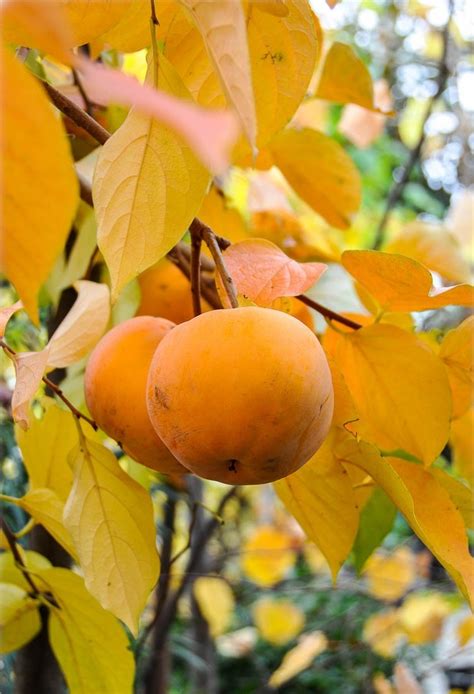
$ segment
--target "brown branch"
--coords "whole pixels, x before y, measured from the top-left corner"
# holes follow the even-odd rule
[[[319,313],[329,319],[340,323],[352,329],[357,330],[363,327],[362,325],[333,311],[304,295],[298,295],[296,298],[304,304],[312,308]]]
[[[236,290],[232,278],[228,272],[224,260],[218,238],[210,228],[197,218],[194,218],[190,226],[190,230],[192,235],[200,236],[204,240],[210,251],[214,261],[217,271],[221,278],[230,303],[232,308],[238,308],[238,303]],[[227,244],[229,243],[220,237],[221,242],[223,241]]]
[[[77,87],[80,94],[83,100],[85,105],[85,109],[86,113],[92,117],[93,108],[93,104],[90,100],[85,90],[81,80],[76,70],[72,67],[72,73],[74,82]]]
[[[30,575],[17,546],[15,535],[4,518],[2,517],[0,521],[1,528],[5,536],[15,561],[22,573],[25,579],[31,588],[34,595],[36,596],[41,594],[41,592],[38,588]]]
[[[443,43],[443,50],[438,65],[437,89],[429,101],[427,110],[422,123],[420,135],[416,144],[410,151],[409,156],[399,180],[394,184],[389,193],[386,203],[384,211],[376,230],[373,248],[376,250],[380,249],[384,241],[385,229],[391,214],[395,206],[399,200],[407,184],[412,171],[419,159],[426,137],[425,126],[432,113],[437,100],[441,95],[445,88],[448,76],[448,69],[446,65],[449,42],[449,25],[451,20],[452,8],[452,2],[451,0],[449,16],[442,33]]]
[[[201,306],[200,288],[201,284],[201,268],[200,263],[202,239],[201,235],[194,232],[191,224],[191,261],[190,266],[191,278],[190,276],[193,308],[194,316],[200,315],[202,311]]]
[[[180,242],[167,255],[168,259],[173,262],[189,281],[191,279],[191,265],[185,252],[187,248],[185,245]],[[221,310],[222,306],[213,285],[213,281],[206,279],[201,274],[200,292],[202,296],[212,308]]]

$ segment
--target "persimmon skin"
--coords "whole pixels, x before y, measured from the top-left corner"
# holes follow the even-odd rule
[[[298,320],[280,311],[256,306],[213,311],[199,316],[168,333],[155,352],[148,377],[147,398],[150,419],[158,434],[181,463],[199,476],[231,484],[257,484],[271,482],[291,474],[309,460],[325,439],[331,423],[334,397],[331,376],[327,360],[316,336]]]
[[[160,261],[141,274],[138,278],[141,294],[141,301],[136,316],[145,315],[165,318],[178,324],[191,319],[194,315],[189,281],[173,263],[165,258]],[[202,300],[203,310],[210,310],[208,304]]]
[[[162,339],[174,326],[173,322],[160,318],[144,316],[130,319],[116,326],[103,336],[93,351],[87,364],[85,375],[85,395],[87,405],[94,419],[102,430],[120,443],[126,453],[141,464],[163,473],[183,473],[187,472],[175,459],[155,432],[149,419],[146,404],[146,384],[148,371],[154,352]]]

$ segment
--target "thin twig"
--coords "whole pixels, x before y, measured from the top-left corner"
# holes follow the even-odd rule
[[[92,117],[93,105],[88,96],[85,90],[81,80],[76,70],[72,67],[72,74],[74,82],[77,87],[85,105],[85,109],[86,113]]]
[[[27,582],[31,588],[34,595],[40,595],[41,593],[30,575],[17,546],[15,535],[4,518],[0,518],[0,522],[1,528],[5,536],[15,561]]]
[[[182,247],[184,244],[178,243],[167,255],[168,259],[176,265],[186,278],[190,281],[191,277],[191,264]],[[213,309],[221,309],[222,307],[221,303],[213,285],[213,281],[205,279],[201,274],[201,279],[200,292],[202,296]]]
[[[312,308],[316,311],[330,320],[338,322],[352,329],[357,330],[363,327],[362,325],[333,311],[304,295],[298,295],[296,298],[304,304]]]
[[[191,518],[188,535],[188,540],[185,546],[174,555],[170,561],[170,566],[176,562],[191,546],[192,536],[193,538],[193,532],[196,521],[199,504],[195,502],[192,506],[191,514]]]
[[[200,234],[196,234],[191,227],[191,278],[191,288],[193,308],[194,316],[197,316],[201,314],[201,303],[200,290],[201,282],[200,278],[201,274],[200,270],[201,268],[200,262],[202,238]]]
[[[238,308],[238,303],[236,290],[232,278],[227,270],[218,239],[212,230],[196,217],[189,226],[192,235],[200,236],[204,240],[210,251],[216,266],[216,269],[221,278],[227,295],[232,308]]]
[[[393,186],[390,191],[388,196],[383,214],[375,233],[375,237],[373,247],[376,250],[380,248],[384,241],[385,229],[391,214],[395,206],[399,200],[408,181],[412,171],[419,159],[426,137],[425,127],[428,120],[432,113],[436,102],[441,95],[445,88],[448,75],[448,71],[446,63],[449,43],[449,25],[451,20],[452,8],[452,0],[451,0],[449,16],[442,33],[443,41],[443,48],[441,57],[438,64],[438,72],[437,87],[435,92],[428,103],[428,107],[421,126],[420,135],[417,142],[411,151],[400,178]]]

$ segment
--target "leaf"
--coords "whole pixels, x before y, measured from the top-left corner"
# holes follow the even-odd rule
[[[77,555],[71,537],[63,522],[64,502],[50,489],[35,489],[26,493],[22,498],[18,499],[14,502],[30,515],[37,523],[41,524],[56,541],[76,560]],[[9,498],[9,501],[13,502],[13,498]]]
[[[103,65],[82,58],[78,65],[84,85],[90,98],[97,103],[105,105],[112,103],[133,106],[136,113],[156,120],[181,138],[206,167],[216,174],[223,174],[230,164],[230,152],[240,132],[238,122],[234,113],[227,109],[211,110],[204,110],[195,104],[186,102],[190,95],[179,81],[170,64],[165,63],[166,59],[161,54],[158,62],[161,75],[156,86],[164,89],[156,89],[148,84],[142,85],[133,77],[117,70],[112,70]],[[166,142],[171,136],[165,132],[160,137]],[[175,145],[185,152],[183,144],[180,139]],[[144,130],[149,130],[152,123],[146,120],[148,127]],[[148,140],[143,133],[142,138]]]
[[[261,638],[275,646],[281,646],[292,640],[300,633],[304,626],[305,620],[304,613],[295,604],[288,600],[268,598],[261,598],[254,605],[252,609],[252,617]]]
[[[349,103],[358,105],[368,110],[379,111],[374,102],[374,91],[371,77],[369,71],[363,62],[356,54],[351,46],[338,42],[334,42],[327,53],[319,82],[315,94],[316,98],[343,104]]]
[[[357,572],[360,573],[366,561],[377,547],[381,544],[383,540],[392,528],[396,517],[396,508],[383,490],[377,487],[361,511],[359,527],[355,542],[353,547],[354,557],[354,564]]]
[[[16,375],[16,381],[12,399],[12,415],[15,422],[24,430],[28,428],[30,421],[29,409],[30,403],[39,387],[46,369],[48,358],[48,347],[39,352],[21,352],[11,357],[14,364]]]
[[[470,316],[457,327],[446,334],[440,348],[439,355],[447,369],[453,400],[453,418],[457,418],[463,415],[473,403],[473,391],[474,385],[473,362],[474,316]]]
[[[432,473],[442,487],[446,490],[458,511],[461,515],[465,524],[466,528],[474,530],[474,501],[471,489],[462,482],[456,479],[450,474],[441,468],[437,467],[432,467]]]
[[[134,662],[125,631],[111,614],[102,608],[86,589],[82,578],[71,571],[61,568],[52,568],[38,572],[39,579],[44,583],[45,589],[52,593],[59,607],[51,606],[48,627],[51,646],[65,676],[68,688],[71,694],[90,694],[92,682],[96,693],[130,694],[133,689],[134,671]]]
[[[26,580],[23,573],[19,568],[11,551],[0,553],[0,582],[12,584],[18,586],[27,592],[31,590],[31,586]],[[18,548],[24,563],[33,573],[39,570],[51,567],[51,562],[44,556],[34,551],[28,550],[24,550],[19,546]]]
[[[402,663],[396,663],[394,669],[394,679],[396,694],[423,694],[423,691],[410,669]]]
[[[229,585],[225,580],[218,577],[206,576],[201,576],[194,581],[193,588],[193,594],[202,615],[208,624],[211,637],[214,638],[226,632],[229,626],[235,606],[235,602],[232,590]]]
[[[327,648],[328,642],[322,631],[315,631],[303,635],[296,646],[286,653],[280,665],[273,673],[269,679],[269,686],[276,688],[282,685],[310,666],[315,658]]]
[[[350,333],[331,333],[331,345],[325,342],[326,349],[344,375],[344,379],[361,419],[350,426],[362,436],[386,451],[403,449],[428,464],[432,463],[448,441],[451,412],[451,401],[449,385],[444,367],[438,357],[416,336],[392,325],[378,323]]]
[[[5,583],[0,583],[0,654],[5,654],[17,650],[30,641],[41,630],[41,622],[38,610],[38,601],[29,597],[26,591],[16,585]]]
[[[77,443],[78,433],[72,414],[60,408],[51,399],[46,399],[47,405],[46,410],[42,419],[33,419],[27,432],[18,427],[15,433],[17,442],[21,450],[24,464],[28,474],[30,489],[48,488],[55,492],[60,499],[65,502],[72,485],[72,474],[67,461],[68,454]]]
[[[286,129],[274,137],[269,146],[276,164],[297,194],[319,214],[332,225],[342,229],[347,228],[359,206],[361,198],[361,186],[359,174],[354,164],[341,146],[329,137],[309,128],[304,128],[300,130]]]
[[[296,560],[293,537],[271,526],[264,525],[255,529],[243,545],[241,559],[243,573],[256,584],[265,587],[272,586],[280,581],[294,564]]]
[[[446,598],[440,593],[433,592],[422,594],[413,593],[407,596],[399,610],[399,621],[407,636],[409,643],[419,645],[435,641],[439,638],[441,631],[444,619],[452,610]]]
[[[242,123],[244,131],[251,146],[255,147],[257,125],[245,19],[241,3],[233,0],[215,0],[211,3],[205,0],[180,0],[181,4],[189,11],[205,43],[207,49],[221,82],[222,87],[229,101],[234,107]]]
[[[14,284],[27,312],[34,321],[38,320],[37,302],[39,289],[46,279],[66,241],[78,201],[78,185],[66,136],[60,121],[55,115],[43,90],[32,75],[6,49],[2,49],[1,59],[4,76],[2,94],[3,122],[0,135],[0,149],[5,169],[8,173],[3,186],[4,202],[1,229],[2,236],[0,265],[10,281]]]
[[[23,305],[21,301],[18,301],[12,305],[0,308],[0,338],[3,338],[6,328],[8,322],[11,316],[15,313],[23,308]]]
[[[338,130],[358,148],[367,148],[383,133],[386,120],[386,116],[379,112],[367,109],[352,103],[346,105],[338,124]],[[388,84],[384,79],[378,80],[374,83],[374,104],[378,109],[390,111],[392,106],[392,99]],[[309,103],[321,104],[316,101]]]
[[[155,532],[151,500],[144,488],[123,472],[114,455],[106,448],[84,437],[80,446],[71,453],[70,459],[74,472],[74,484],[64,510],[64,522],[70,532],[76,547],[87,588],[103,606],[125,622],[132,632],[136,633],[139,617],[159,574],[159,561],[155,545]]]
[[[204,199],[197,215],[199,219],[213,230],[216,234],[221,235],[233,243],[248,238],[248,233],[247,226],[241,214],[235,209],[229,205],[224,194],[217,190],[216,186],[212,186]],[[204,253],[205,248],[201,249]]]
[[[472,487],[474,484],[474,459],[472,452],[474,449],[474,409],[470,408],[463,416],[452,422],[451,429],[450,444],[453,450],[453,457],[455,469],[468,483]]]
[[[88,43],[99,36],[119,22],[136,0],[92,0],[58,0],[54,0],[54,4],[61,4],[64,9],[67,25],[72,33],[72,46],[80,46]]]
[[[456,629],[460,645],[464,646],[471,641],[474,636],[474,615],[467,615],[458,625]]]
[[[403,546],[396,549],[389,554],[379,550],[369,558],[364,569],[364,576],[367,581],[367,589],[370,595],[380,600],[395,601],[403,597],[416,580],[416,569],[415,556],[409,548]]]
[[[132,110],[123,124],[102,148],[94,175],[93,191],[98,227],[98,242],[112,276],[112,296],[115,301],[122,287],[133,278],[163,257],[182,236],[199,208],[208,184],[208,174],[190,150],[178,140],[171,130]],[[186,97],[186,90],[165,58],[160,56],[159,85],[180,96]]]
[[[249,239],[232,244],[224,253],[226,266],[235,284],[237,292],[259,305],[264,306],[270,306],[275,299],[285,296],[295,296],[304,292],[317,282],[328,267],[322,263],[300,263],[290,258],[273,243],[264,239]],[[229,304],[220,276],[216,280],[219,295],[225,306]]]
[[[336,453],[340,459],[365,470],[387,494],[405,517],[412,529],[445,568],[467,600],[471,601],[472,581],[474,574],[473,560],[469,553],[466,531],[462,518],[447,493],[429,470],[425,470],[419,465],[398,459],[382,457],[373,446],[365,442],[358,443],[350,436],[338,446]]]
[[[384,247],[384,251],[412,258],[433,271],[437,272],[448,281],[455,282],[468,282],[470,278],[470,270],[468,262],[463,258],[462,249],[455,236],[450,233],[447,228],[439,224],[430,224],[417,221],[407,225],[397,237]]]
[[[342,263],[346,270],[377,300],[382,311],[421,311],[439,308],[450,305],[471,306],[474,302],[474,287],[465,284],[437,289],[433,288],[431,275],[428,269],[416,261],[400,255],[375,251],[345,251],[342,256]]]
[[[49,352],[48,365],[58,368],[64,368],[81,359],[92,349],[105,331],[110,317],[110,302],[108,286],[103,284],[82,280],[75,284],[78,296],[73,306],[54,333],[48,344]]]
[[[371,615],[366,621],[363,628],[363,641],[369,644],[375,653],[385,658],[393,658],[405,639],[405,636],[399,622],[398,609],[389,609]]]
[[[132,53],[151,45],[151,32],[150,28],[151,8],[150,0],[134,0],[129,6],[125,13],[121,17],[119,22],[99,37],[100,44],[109,46],[123,53]],[[163,6],[170,6],[175,3],[168,0],[161,0],[156,5],[156,9],[161,26],[161,18],[163,11]]]
[[[351,549],[357,532],[359,513],[354,497],[351,482],[344,468],[334,456],[331,449],[332,441],[329,437],[316,454],[299,470],[285,478],[274,483],[275,490],[287,509],[299,523],[308,537],[314,542],[323,553],[330,566],[334,581]]]

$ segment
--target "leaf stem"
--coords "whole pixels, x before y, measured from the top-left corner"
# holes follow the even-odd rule
[[[360,324],[335,312],[304,295],[299,295],[295,297],[304,304],[312,308],[319,313],[329,319],[340,323],[355,330],[361,329],[363,326]]]
[[[25,579],[31,588],[35,596],[40,595],[41,593],[32,578],[27,568],[19,551],[16,541],[16,536],[9,526],[5,519],[1,517],[0,522],[1,528],[5,536],[13,556],[18,567],[22,573]]]

